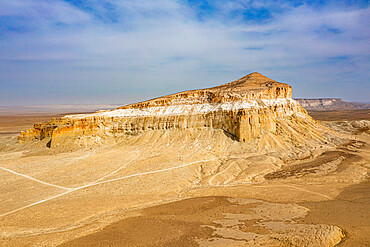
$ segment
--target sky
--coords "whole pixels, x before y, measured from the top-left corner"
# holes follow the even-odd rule
[[[279,0],[129,0],[0,0],[0,105],[75,104],[127,104],[185,90],[211,87],[232,81],[252,72],[259,72],[272,79],[290,84],[293,88],[293,98],[319,98],[334,97],[353,102],[370,102],[370,41],[370,12],[368,0],[317,1]]]

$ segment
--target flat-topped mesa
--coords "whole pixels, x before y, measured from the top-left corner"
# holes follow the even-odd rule
[[[258,73],[252,73],[238,80],[216,87],[182,92],[134,104],[128,105],[109,111],[101,111],[91,114],[70,115],[44,123],[35,124],[34,128],[21,133],[19,137],[21,141],[50,138],[53,143],[73,137],[90,135],[107,136],[117,136],[127,134],[134,134],[150,130],[184,129],[209,127],[217,129],[221,129],[230,134],[240,141],[248,141],[259,136],[263,132],[277,133],[283,131],[281,124],[285,120],[289,121],[294,117],[299,118],[304,122],[314,123],[313,119],[309,117],[304,109],[295,101],[291,99],[292,89],[289,85],[272,80]]]

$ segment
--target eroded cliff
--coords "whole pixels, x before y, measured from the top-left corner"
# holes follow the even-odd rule
[[[289,136],[293,139],[308,136],[315,138],[320,138],[321,133],[315,122],[297,102],[291,98],[292,88],[287,84],[274,81],[258,73],[252,73],[238,80],[216,87],[205,89],[186,91],[134,104],[128,105],[109,111],[102,111],[91,114],[70,115],[44,123],[35,124],[33,128],[21,133],[19,137],[19,141],[40,140],[50,137],[53,144],[70,138],[93,135],[100,136],[121,136],[127,134],[135,134],[150,130],[186,129],[191,128],[207,128],[221,129],[231,136],[240,141],[247,142],[254,138],[261,138],[263,134],[284,134]]]

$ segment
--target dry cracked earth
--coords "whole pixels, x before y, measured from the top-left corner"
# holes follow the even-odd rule
[[[369,111],[347,112],[310,113],[344,140],[340,145],[322,145],[313,152],[296,154],[301,160],[282,159],[282,153],[265,150],[256,152],[251,145],[235,141],[219,130],[207,129],[191,129],[184,131],[154,131],[112,140],[89,137],[76,139],[73,145],[67,144],[48,149],[45,142],[40,141],[17,145],[17,136],[19,131],[30,127],[35,122],[48,119],[52,116],[38,116],[2,115],[0,121],[0,246],[335,246],[370,246],[370,193],[368,175],[370,164]]]

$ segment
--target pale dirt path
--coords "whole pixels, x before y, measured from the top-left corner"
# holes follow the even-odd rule
[[[210,180],[209,179],[209,183],[211,186],[215,186],[215,184],[213,182],[214,179],[218,176],[224,173],[229,169],[230,169],[230,167],[237,161],[232,161],[229,166],[220,172],[215,174],[215,176],[214,174]]]
[[[302,191],[312,194],[318,195],[330,200],[333,200],[333,198],[327,195],[317,192],[312,191],[305,189],[292,185],[291,185],[285,184],[287,185],[270,185],[272,186],[264,185],[260,185],[262,186],[258,185],[253,187],[260,187],[262,188],[267,187],[265,188],[274,187],[286,187],[291,188]]]
[[[189,166],[193,164],[212,161],[215,160],[219,159],[217,158],[213,158],[215,159],[211,159],[205,160],[197,161],[182,165],[174,167],[167,168],[153,171],[146,172],[135,174],[130,175],[122,177],[104,181],[92,184],[85,185],[78,188],[77,189],[90,187],[93,186],[106,183],[112,182],[116,181],[133,177],[145,175],[150,174],[158,173],[171,170],[177,169]]]
[[[245,186],[249,185],[256,188],[279,188],[277,187],[284,188],[291,188],[297,190],[298,190],[311,194],[318,195],[325,198],[326,199],[333,200],[333,198],[327,195],[317,192],[312,191],[305,189],[290,184],[264,185],[259,185],[263,183],[264,182],[253,182],[247,181],[249,182],[243,182],[231,184],[225,184],[217,185],[211,184],[207,186],[201,186],[194,188],[189,188],[180,193],[180,198],[184,198],[186,197],[184,194],[190,191],[198,189],[216,188],[219,187],[232,187]]]
[[[199,161],[189,163],[175,167],[146,172],[139,173],[113,179],[104,181],[100,181],[118,172],[123,169],[129,164],[137,160],[137,158],[135,158],[121,166],[117,169],[92,182],[82,186],[73,188],[69,188],[56,185],[45,182],[29,176],[24,174],[21,174],[6,168],[0,167],[2,169],[9,172],[29,179],[47,185],[67,190],[67,191],[60,194],[56,195],[50,197],[27,205],[0,215],[0,218],[22,210],[54,199],[68,194],[75,191],[93,186],[107,183],[138,176],[157,173],[167,171],[184,167],[197,163],[205,162],[217,159],[217,158],[209,160]],[[199,147],[197,151],[193,152],[189,155],[193,154],[201,150]],[[157,139],[154,143],[150,143],[152,148],[157,141]],[[138,150],[133,151],[139,154],[141,153]],[[146,139],[145,143],[149,141]],[[85,157],[79,157],[80,159]],[[197,137],[200,135],[199,133]],[[91,154],[87,155],[90,156]]]
[[[70,193],[76,190],[77,189],[72,189],[62,193],[45,199],[31,204],[25,206],[8,212],[1,215],[0,214],[0,218],[11,214],[22,210],[28,208],[42,203],[59,197]]]
[[[25,206],[8,212],[1,215],[0,214],[0,218],[8,215],[22,210],[31,207],[51,200],[62,196],[73,192],[78,190],[98,185],[108,183],[125,179],[135,177],[163,172],[181,168],[189,166],[198,163],[206,162],[215,160],[218,158],[214,158],[214,159],[203,160],[201,161],[197,161],[174,167],[168,168],[152,171],[139,173],[126,176],[114,179],[99,182],[95,183],[91,183],[86,185],[75,188],[69,189],[65,192],[48,198],[42,200]]]
[[[42,184],[58,188],[66,190],[70,190],[73,188],[69,188],[57,185],[42,181],[27,175],[19,173],[9,169],[2,167],[0,167],[0,169],[2,169],[3,170],[19,176],[25,177],[26,178],[37,182]]]
[[[134,159],[126,163],[117,169],[102,177],[98,179],[91,183],[92,184],[98,183],[99,181],[103,180],[108,177],[118,172],[123,169],[128,165],[137,160],[137,158]],[[138,154],[139,156],[139,153],[140,152],[136,151]]]

